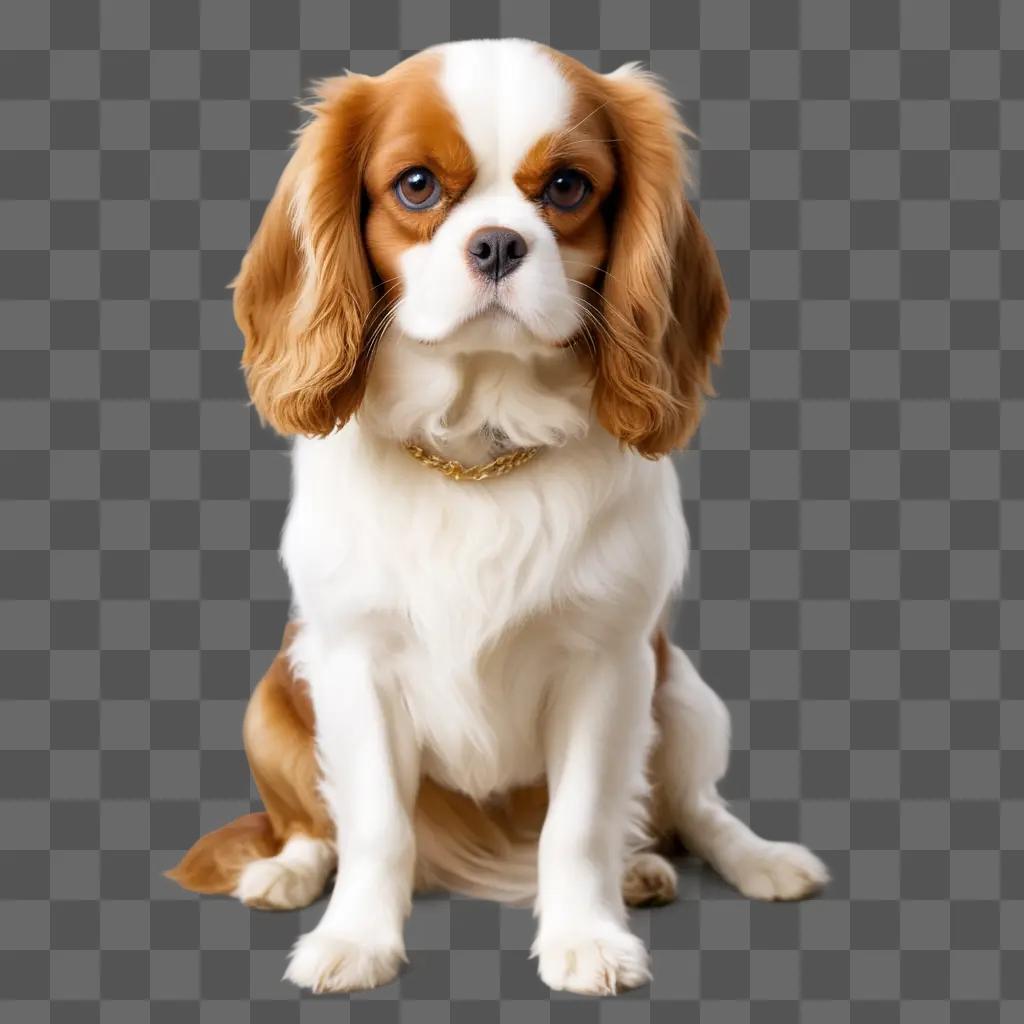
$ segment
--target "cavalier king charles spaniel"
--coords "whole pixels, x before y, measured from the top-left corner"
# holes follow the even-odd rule
[[[293,437],[293,495],[281,546],[295,608],[281,653],[253,694],[243,725],[246,753],[265,808],[201,838],[170,875],[190,890],[230,893],[254,908],[298,908],[314,902],[338,869],[322,920],[294,946],[286,977],[317,992],[362,989],[389,982],[404,959],[403,924],[415,889],[437,887],[536,907],[539,975],[552,988],[599,995],[637,986],[649,978],[647,951],[628,926],[626,906],[673,899],[677,876],[664,854],[677,839],[750,898],[795,900],[821,888],[828,873],[803,846],[762,839],[731,814],[715,788],[728,764],[729,724],[726,708],[667,634],[666,609],[685,572],[688,544],[677,478],[668,453],[686,443],[696,426],[729,309],[716,254],[685,197],[687,132],[658,80],[631,64],[604,75],[540,44],[512,39],[453,43],[426,50],[377,77],[352,74],[323,82],[235,283],[234,311],[245,338],[243,361],[251,399],[264,421]]]

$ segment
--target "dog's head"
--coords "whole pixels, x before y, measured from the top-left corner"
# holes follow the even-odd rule
[[[425,51],[378,77],[352,75],[321,82],[306,125],[236,279],[235,314],[246,340],[243,362],[252,399],[261,415],[283,434],[327,435],[356,412],[363,394],[376,340],[385,330],[399,333],[403,344],[500,351],[530,357],[546,353],[591,361],[595,410],[606,430],[645,455],[657,456],[685,442],[696,425],[711,363],[721,343],[728,303],[715,253],[683,194],[686,177],[685,130],[670,99],[652,76],[629,66],[605,76],[537,43],[507,40],[450,44]]]

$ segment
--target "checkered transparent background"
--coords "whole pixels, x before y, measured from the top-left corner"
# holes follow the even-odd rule
[[[1017,0],[502,0],[4,0],[0,5],[0,507],[0,988],[12,1024],[172,1022],[558,1024],[1008,1022],[1024,1018],[1024,5]],[[684,863],[679,903],[634,917],[654,951],[654,985],[613,1002],[549,996],[528,959],[529,913],[443,897],[418,898],[408,931],[411,966],[394,985],[350,999],[313,998],[279,982],[287,947],[321,913],[269,914],[182,893],[159,875],[198,834],[256,805],[238,735],[246,698],[278,644],[288,593],[274,554],[288,490],[284,447],[252,419],[237,368],[240,345],[225,290],[283,165],[304,82],[348,67],[372,73],[437,40],[491,35],[537,37],[605,70],[637,58],[667,78],[701,140],[699,207],[725,267],[734,305],[719,390],[694,449],[680,459],[696,551],[677,633],[733,710],[736,748],[725,791],[759,830],[821,849],[836,878],[824,897],[801,905],[750,905],[692,863]]]

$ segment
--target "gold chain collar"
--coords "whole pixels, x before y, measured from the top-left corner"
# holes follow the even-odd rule
[[[519,448],[501,455],[489,462],[471,466],[465,466],[457,460],[444,458],[430,453],[419,446],[411,443],[405,443],[404,447],[410,456],[425,466],[437,470],[450,479],[456,481],[478,481],[505,475],[532,460],[539,451],[538,447]]]

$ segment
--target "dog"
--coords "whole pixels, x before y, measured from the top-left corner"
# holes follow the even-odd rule
[[[729,812],[716,790],[730,750],[728,711],[667,633],[667,608],[684,575],[689,541],[670,452],[684,445],[697,425],[729,311],[717,256],[685,197],[687,131],[659,80],[632,64],[603,75],[541,44],[511,39],[451,43],[425,50],[377,77],[352,74],[319,83],[295,148],[234,282],[234,312],[246,341],[242,360],[251,398],[263,420],[293,441],[293,494],[280,548],[294,596],[294,616],[280,654],[253,694],[244,721],[245,750],[266,809],[201,838],[170,875],[192,891],[230,893],[253,907],[297,908],[315,901],[338,868],[323,920],[294,947],[285,977],[314,991],[349,991],[388,983],[404,959],[403,927],[415,888],[439,887],[536,907],[539,975],[550,988],[602,995],[637,986],[650,978],[646,947],[628,928],[626,905],[672,899],[677,878],[660,845],[675,836],[749,898],[794,900],[815,892],[828,880],[824,864],[803,846],[761,839]]]

